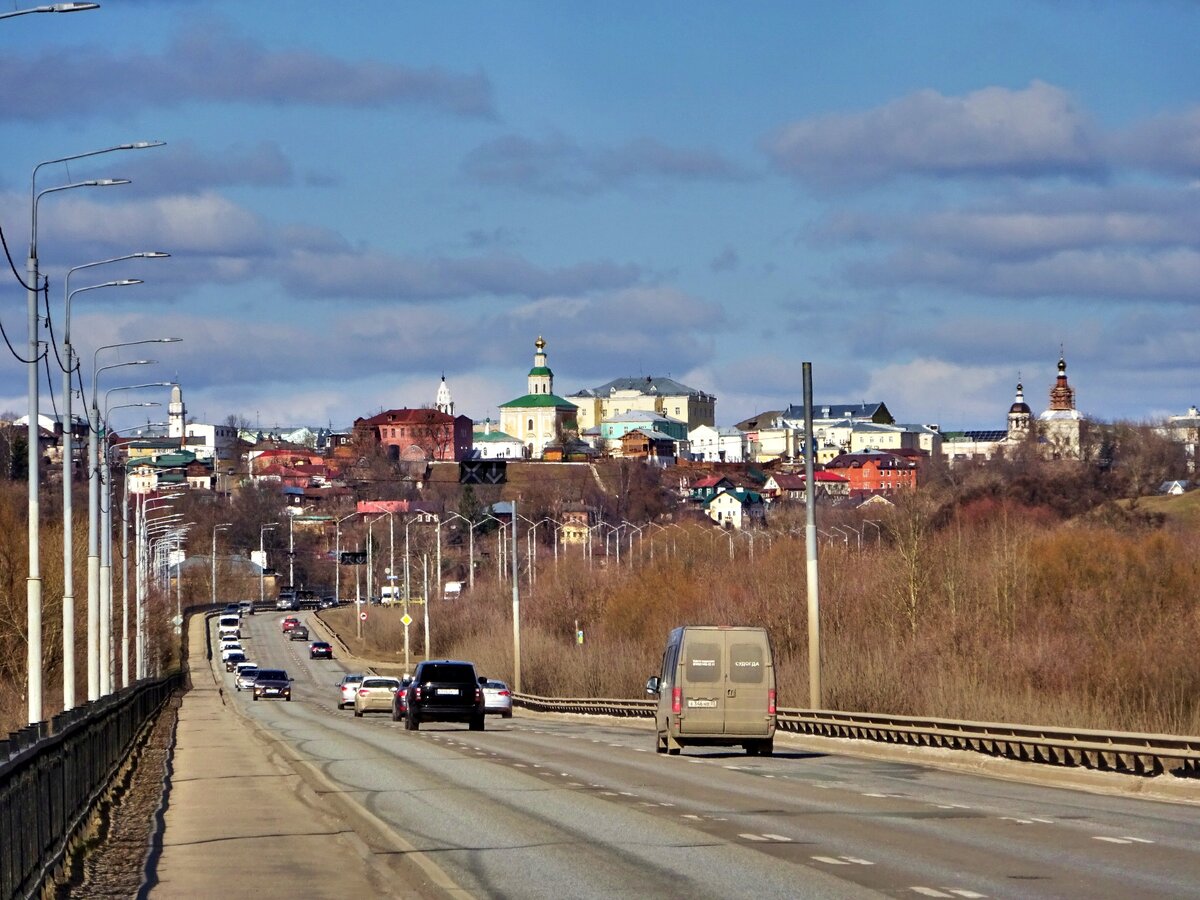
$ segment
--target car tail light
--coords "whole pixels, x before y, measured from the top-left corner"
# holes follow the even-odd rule
[[[414,698],[416,702],[420,702],[422,698],[422,690],[420,686],[415,686],[415,694]]]
[[[775,689],[769,689],[768,694],[768,715],[776,715],[776,693]]]
[[[366,696],[370,693],[368,689],[362,688],[364,689],[359,689],[358,694],[360,696]]]
[[[682,688],[677,686],[672,689],[672,714],[680,714],[682,705]]]
[[[500,690],[502,691],[498,691],[498,695],[501,696],[510,696],[510,692],[507,690]]]
[[[482,702],[483,698],[482,692],[482,688],[477,686],[475,689],[475,701],[476,705]]]

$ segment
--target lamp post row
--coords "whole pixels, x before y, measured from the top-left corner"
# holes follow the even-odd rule
[[[43,167],[123,150],[142,149],[164,145],[162,141],[143,141],[118,145],[40,162],[32,169],[30,191],[30,238],[26,269],[28,335],[27,382],[28,386],[27,455],[28,515],[27,636],[27,719],[32,724],[43,720],[43,680],[42,633],[43,589],[40,566],[40,455],[38,451],[39,391],[38,365],[43,349],[39,333],[38,294],[42,288],[38,254],[38,214],[41,199],[50,194],[77,188],[112,186],[131,183],[125,178],[88,179],[38,190],[37,175]],[[64,708],[74,705],[74,590],[73,579],[69,575],[64,582]],[[69,399],[71,391],[70,380],[74,365],[69,342],[69,324],[65,322],[64,347],[67,351],[63,364],[68,411],[64,417],[64,461],[69,467],[71,460]],[[0,19],[35,12],[70,12],[96,8],[98,3],[61,3],[0,14]],[[64,484],[64,526],[69,529],[69,484]],[[69,572],[72,549],[70,538],[64,537],[65,564]],[[138,283],[135,278],[91,286],[87,289]],[[72,292],[67,288],[64,304],[68,318]],[[92,598],[89,593],[89,627],[91,623]],[[89,658],[89,682],[93,667]],[[92,643],[89,630],[89,652]]]

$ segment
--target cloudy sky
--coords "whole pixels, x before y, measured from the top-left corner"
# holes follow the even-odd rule
[[[74,274],[72,289],[122,277],[146,283],[76,294],[71,327],[89,385],[97,346],[170,335],[186,340],[150,351],[160,366],[103,372],[101,390],[131,381],[180,379],[190,414],[200,420],[343,426],[383,408],[430,405],[444,372],[460,411],[481,420],[524,391],[537,335],[544,335],[560,395],[629,375],[667,375],[716,395],[719,425],[802,399],[801,362],[812,362],[817,402],[884,401],[901,422],[939,423],[944,429],[1001,427],[1019,378],[1035,411],[1044,410],[1062,346],[1080,410],[1099,419],[1151,420],[1200,402],[1200,6],[1190,2],[643,3],[275,3],[102,0],[102,9],[68,15],[30,15],[0,20],[0,225],[20,271],[29,247],[31,169],[40,162],[136,140],[166,140],[163,148],[114,153],[39,170],[37,191],[92,178],[130,177],[131,185],[47,193],[38,206],[38,256],[51,281],[51,314],[60,337],[66,268],[146,249],[169,251],[171,259],[117,263]],[[24,292],[10,276],[0,322],[21,353],[27,340]],[[26,369],[9,356],[0,366],[0,411],[26,409]],[[101,364],[148,355],[133,348],[102,352]],[[135,423],[146,410],[121,410],[116,424]],[[2,0],[3,11],[35,4]]]

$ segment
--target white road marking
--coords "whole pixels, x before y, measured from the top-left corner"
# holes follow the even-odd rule
[[[933,888],[914,886],[910,890],[925,896],[944,898],[953,896],[952,894],[946,893]]]
[[[635,748],[635,752],[649,752],[644,748]]]
[[[788,837],[776,834],[769,833],[765,833],[764,837],[771,840],[779,842],[792,842],[792,839]]]
[[[875,865],[872,861],[860,858],[848,856],[842,856],[840,858],[850,863],[867,866]]]
[[[681,814],[681,817],[684,818],[696,820],[700,820],[701,816],[693,814]]]
[[[1105,836],[1093,836],[1093,839],[1112,843],[1125,845],[1134,843],[1151,844],[1155,843],[1153,840],[1130,836],[1113,837]]]
[[[1044,824],[1054,824],[1053,820],[1042,818],[1033,817],[1032,821]]]
[[[749,833],[742,833],[737,836],[747,840],[759,842],[765,841],[768,839],[761,835]]]
[[[953,894],[965,898],[968,900],[979,900],[979,898],[984,898],[988,895],[981,894],[967,889],[956,889],[950,888],[949,891]]]
[[[833,857],[819,856],[812,856],[811,858],[816,861],[831,865],[848,865],[848,862]]]
[[[1013,817],[1006,816],[1001,818],[1002,821],[1010,821],[1015,823],[1024,825],[1033,824],[1033,820],[1017,818]]]

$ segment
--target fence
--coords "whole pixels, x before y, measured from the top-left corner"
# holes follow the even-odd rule
[[[1200,737],[1193,737],[993,723],[913,717],[780,708],[777,717],[777,730],[794,733],[970,751],[1026,762],[1077,767],[1147,776],[1168,773],[1183,777],[1200,777]],[[655,715],[656,701],[585,698],[562,699],[514,693],[514,703],[535,711],[650,718]]]
[[[7,741],[0,741],[0,898],[30,897],[39,893],[48,877],[60,865],[71,842],[130,751],[139,732],[181,683],[181,675],[175,674],[159,680],[140,682],[123,690],[12,734]]]

